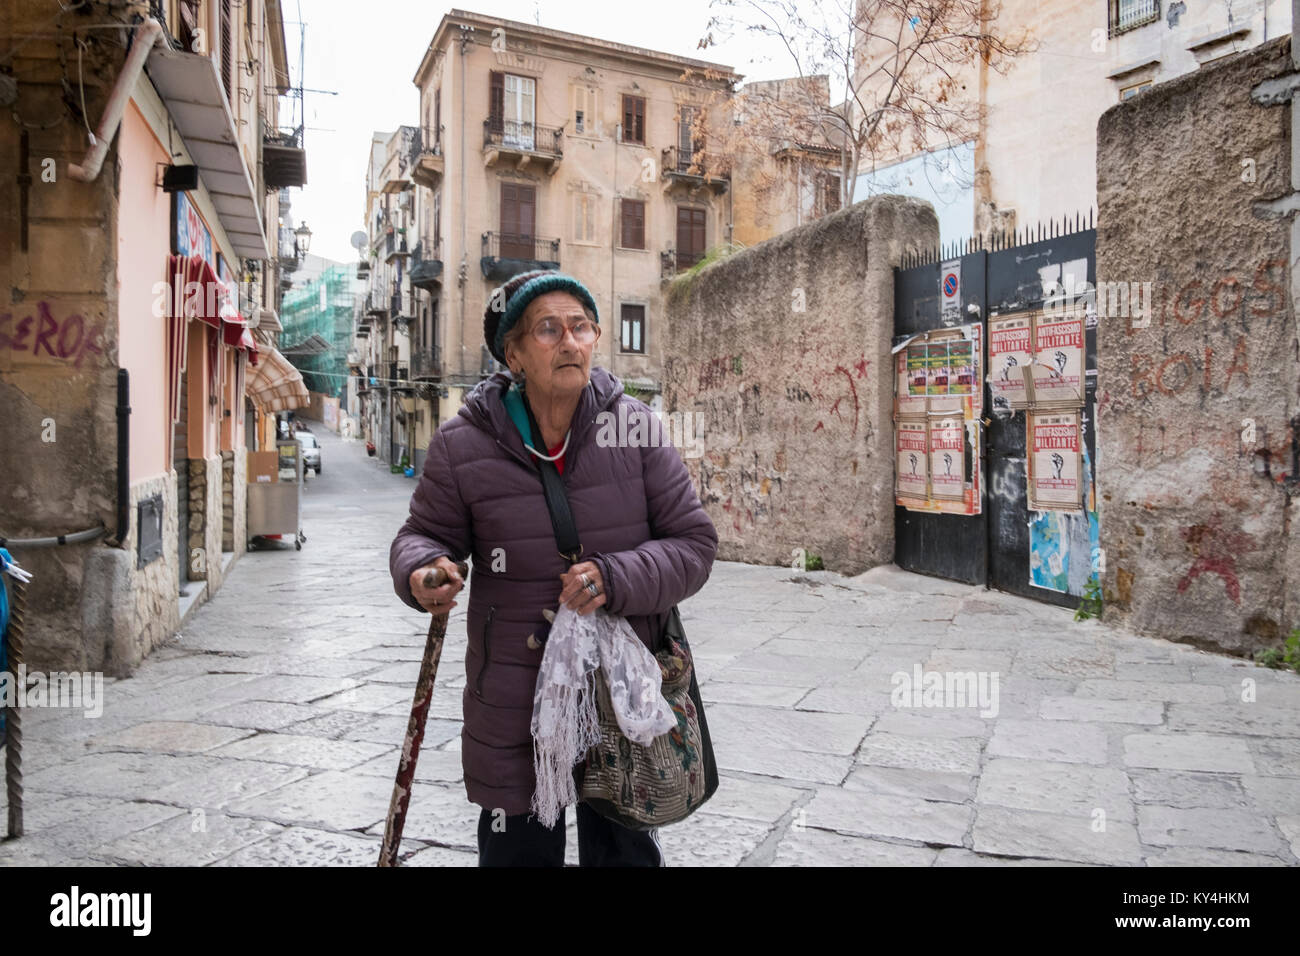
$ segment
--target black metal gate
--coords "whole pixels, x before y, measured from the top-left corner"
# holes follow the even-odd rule
[[[1066,293],[1096,289],[1095,258],[1096,231],[1090,216],[995,238],[989,245],[973,241],[908,259],[895,272],[895,340],[921,332],[976,322],[983,324],[982,346],[987,354],[989,317],[1038,308],[1063,287]],[[982,503],[979,515],[930,514],[896,507],[896,564],[907,570],[985,586],[1068,607],[1077,607],[1083,589],[1076,574],[1065,592],[1031,584],[1031,516],[1027,504],[1026,412],[993,408],[985,367],[983,428],[981,445]],[[1085,328],[1085,381],[1082,428],[1086,448],[1084,488],[1095,487],[1095,455],[1096,329],[1091,316]],[[944,322],[941,312],[941,265],[960,260],[959,312]]]

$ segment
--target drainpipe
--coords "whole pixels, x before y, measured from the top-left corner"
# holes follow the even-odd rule
[[[130,493],[129,444],[130,433],[129,418],[131,411],[129,400],[129,371],[119,367],[117,375],[117,405],[116,409],[117,427],[117,547],[124,547],[129,533],[129,497]]]
[[[68,175],[77,181],[90,182],[96,179],[101,169],[105,156],[123,115],[127,101],[143,67],[145,59],[163,32],[161,24],[155,18],[146,18],[134,33],[131,48],[107,102],[96,133],[91,138],[91,146],[81,164],[68,164]]]

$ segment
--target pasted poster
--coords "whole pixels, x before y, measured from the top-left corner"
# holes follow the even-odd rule
[[[971,352],[973,368],[971,400],[972,410],[972,417],[978,418],[982,416],[984,393],[982,367],[984,353],[982,337],[983,333],[983,324],[978,322],[964,327],[968,333],[972,348]]]
[[[1054,313],[1040,313],[1035,316],[1034,329],[1033,400],[1035,407],[1049,406],[1079,408],[1083,403],[1084,331],[1085,313],[1081,307]]]
[[[896,384],[897,406],[896,414],[901,417],[912,416],[924,417],[926,411],[926,400],[923,386],[920,393],[913,394],[910,386],[908,349],[903,348],[896,355]],[[923,380],[924,374],[923,367],[921,372]]]
[[[910,344],[906,350],[907,359],[908,391],[909,396],[926,396],[927,378],[927,346],[923,342]]]
[[[947,419],[930,423],[930,453],[931,493],[934,498],[962,499],[964,488],[964,421],[960,419]]]
[[[913,499],[921,504],[928,498],[927,451],[927,426],[925,422],[898,421],[896,425],[896,491],[899,498]]]
[[[948,386],[950,375],[948,341],[930,342],[927,346],[927,394],[946,396],[948,392]]]
[[[1084,494],[1086,505],[1084,514],[1053,511],[1030,513],[1030,585],[1082,597],[1088,581],[1100,573],[1099,517],[1097,513],[1095,488],[1091,480],[1091,466],[1086,445],[1082,445]]]
[[[1028,506],[1029,511],[1081,511],[1081,438],[1079,413],[1054,412],[1050,413],[1031,413],[1027,415],[1027,445],[1029,449]]]
[[[1027,407],[1027,395],[1022,370],[1029,368],[1032,362],[1031,341],[1031,313],[1023,313],[1009,317],[989,318],[989,383],[994,409]]]
[[[974,345],[970,340],[953,340],[949,345],[949,376],[948,391],[950,395],[967,395],[972,394],[975,382]]]

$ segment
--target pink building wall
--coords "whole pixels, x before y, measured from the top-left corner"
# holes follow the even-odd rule
[[[130,481],[134,483],[166,473],[171,468],[170,451],[171,422],[167,410],[167,344],[165,312],[154,306],[159,299],[154,284],[167,282],[166,262],[169,251],[170,196],[155,185],[162,175],[158,164],[170,161],[166,149],[159,143],[133,100],[129,102],[123,118],[118,141],[120,188],[118,212],[117,289],[119,316],[118,364],[130,372]]]

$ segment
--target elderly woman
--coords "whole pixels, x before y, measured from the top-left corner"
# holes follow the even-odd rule
[[[547,628],[542,611],[564,605],[586,615],[599,608],[624,617],[647,648],[654,650],[670,609],[705,585],[716,553],[718,534],[701,504],[678,452],[667,442],[640,447],[596,442],[601,412],[619,417],[619,403],[648,416],[650,409],[624,393],[618,378],[590,362],[601,331],[594,298],[579,280],[550,270],[521,274],[494,291],[485,314],[484,335],[491,353],[510,368],[481,382],[432,439],[407,520],[391,545],[390,568],[397,594],[411,607],[446,616],[463,584],[454,564],[473,554],[467,622],[466,686],[463,692],[462,762],[468,799],[482,807],[477,831],[480,865],[564,865],[565,819],[549,830],[528,812],[535,782],[530,724],[542,647],[530,647],[529,636]],[[580,865],[664,865],[656,831],[636,832],[608,820],[581,801],[576,808]],[[553,461],[562,478],[584,552],[571,568],[558,551],[539,469],[541,459]],[[423,586],[425,573],[436,566],[447,570],[449,582],[431,590]],[[524,437],[529,410],[539,426],[545,449]]]

